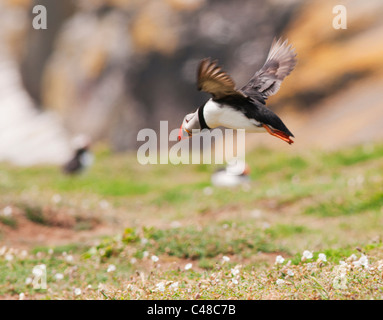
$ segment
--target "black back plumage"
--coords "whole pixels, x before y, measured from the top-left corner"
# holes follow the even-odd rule
[[[82,162],[81,163],[81,158],[84,153],[88,152],[87,147],[83,147],[76,150],[74,155],[72,159],[65,164],[62,169],[65,174],[76,174],[81,172],[84,168],[84,166]]]
[[[243,113],[247,118],[252,119],[258,122],[268,125],[289,135],[290,136],[295,137],[282,121],[275,113],[265,106],[264,100],[260,96],[259,99],[255,99],[252,97],[243,97],[236,95],[232,96],[227,96],[219,100],[216,100],[218,103],[229,106]]]

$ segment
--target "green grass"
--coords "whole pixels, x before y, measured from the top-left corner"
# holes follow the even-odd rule
[[[25,211],[25,214],[26,218],[33,222],[40,224],[47,224],[46,218],[45,218],[41,207],[35,206],[31,206],[23,204],[18,206]]]
[[[352,148],[350,148],[333,153],[329,155],[325,155],[324,159],[329,165],[334,166],[350,166],[363,163],[364,162],[382,158],[383,150],[383,145],[362,145]]]
[[[16,228],[18,224],[16,219],[13,217],[4,216],[0,216],[0,223],[2,223],[4,225],[11,226],[9,227]]]
[[[276,225],[270,227],[270,228],[266,229],[266,234],[270,234],[273,238],[278,238],[289,237],[294,236],[298,234],[308,234],[313,231],[307,228],[307,227],[303,225],[285,224],[274,224]]]
[[[191,259],[214,258],[220,255],[232,255],[238,253],[245,257],[250,255],[255,254],[259,251],[270,252],[281,250],[281,248],[275,247],[271,240],[265,233],[250,226],[239,226],[228,228],[224,228],[221,226],[198,228],[191,226],[190,227],[166,229],[152,229],[147,235],[148,239],[154,240],[153,243],[145,247],[146,249],[159,254],[166,254],[186,259]],[[186,242],[194,244],[193,246],[185,246]]]
[[[210,176],[219,165],[164,165],[142,166],[137,163],[135,154],[113,154],[105,148],[97,149],[95,165],[82,175],[70,177],[62,175],[60,169],[52,166],[38,166],[30,168],[20,168],[0,163],[0,210],[10,205],[14,209],[11,217],[0,215],[0,235],[7,247],[0,246],[0,295],[15,298],[22,292],[32,299],[315,299],[382,299],[381,261],[383,257],[381,242],[381,226],[383,222],[383,144],[370,144],[329,152],[314,150],[300,152],[259,148],[247,154],[246,159],[251,169],[251,188],[220,189],[210,185]],[[36,264],[46,264],[49,290],[37,290],[25,282]],[[347,261],[347,289],[338,289],[334,283],[341,261]],[[55,228],[50,237],[41,242],[37,234],[23,241],[25,231],[35,228]],[[367,254],[372,269],[356,268],[350,256],[354,254],[360,259],[362,252]],[[302,261],[303,250],[313,251],[313,259]],[[281,265],[275,264],[276,255],[282,255],[285,260]],[[320,252],[326,254],[327,262],[317,261]],[[75,287],[83,290],[79,296],[74,295]],[[65,279],[57,280],[56,273],[62,273]],[[189,262],[193,265],[188,271],[184,268]],[[117,270],[106,272],[112,264]],[[105,227],[105,233],[98,231],[97,227]],[[21,253],[26,245],[27,253]]]
[[[369,188],[369,190],[364,190],[355,192],[353,196],[348,194],[344,195],[337,195],[336,197],[332,196],[331,198],[324,201],[319,201],[319,203],[314,205],[315,206],[310,206],[305,209],[305,213],[310,214],[314,214],[322,216],[334,216],[349,215],[365,213],[370,211],[377,212],[383,207],[383,191],[379,190],[374,190],[373,188]]]

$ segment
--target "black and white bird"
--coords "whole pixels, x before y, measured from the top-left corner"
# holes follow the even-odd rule
[[[213,97],[194,112],[185,116],[179,132],[178,140],[182,139],[185,132],[190,137],[194,130],[212,129],[221,126],[234,129],[244,129],[248,132],[266,132],[283,140],[290,144],[294,142],[290,137],[295,137],[277,115],[266,107],[266,99],[278,91],[284,78],[291,73],[297,63],[295,50],[285,41],[274,39],[265,63],[261,69],[254,74],[247,84],[240,89],[236,89],[235,84],[231,77],[217,65],[217,61],[213,61],[209,58],[202,60],[198,68],[197,79],[198,89],[210,93]]]
[[[94,157],[90,150],[90,144],[89,139],[84,136],[78,136],[74,139],[73,144],[75,145],[73,157],[66,163],[63,165],[62,169],[65,174],[77,174],[82,172],[93,164]]]
[[[245,185],[250,183],[250,168],[245,162],[237,160],[236,162],[229,162],[225,168],[221,168],[214,172],[211,177],[211,182],[214,186],[219,187],[235,187],[241,185]]]

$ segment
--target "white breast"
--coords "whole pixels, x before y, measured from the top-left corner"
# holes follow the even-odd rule
[[[84,152],[80,157],[80,161],[82,165],[86,168],[90,167],[93,163],[94,161],[94,157],[92,153],[88,152]]]
[[[215,128],[221,126],[228,128],[237,129],[244,129],[249,132],[263,132],[267,131],[262,127],[257,127],[261,124],[253,119],[247,118],[243,113],[232,108],[230,106],[222,105],[210,99],[205,105],[204,110],[204,117],[207,125],[211,128]]]
[[[234,187],[239,185],[248,184],[250,183],[250,179],[248,176],[234,175],[227,174],[227,172],[225,171],[221,171],[213,174],[211,178],[211,181],[214,186],[221,187]]]

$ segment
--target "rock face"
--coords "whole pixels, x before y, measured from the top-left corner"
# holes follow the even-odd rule
[[[347,10],[347,29],[333,29],[334,7],[339,2],[332,0],[308,2],[301,6],[285,31],[286,35],[296,48],[298,55],[298,63],[295,70],[284,82],[278,94],[270,99],[269,104],[279,108],[280,113],[296,137],[294,147],[317,147],[333,149],[352,144],[365,143],[383,140],[383,89],[383,42],[378,40],[383,36],[383,2],[376,0],[367,1],[359,0],[351,0],[344,3]],[[255,145],[258,137],[253,137]]]
[[[36,105],[24,88],[19,69],[20,45],[20,40],[23,36],[23,31],[26,26],[27,16],[24,8],[19,6],[11,7],[3,7],[4,4],[0,4],[0,121],[0,161],[5,161],[20,165],[32,165],[40,163],[53,163],[60,164],[70,156],[70,146],[67,133],[58,117],[52,112],[41,112],[37,110]]]
[[[24,91],[17,64],[12,59],[6,56],[4,52],[0,52],[0,161],[7,161],[19,165],[32,165],[40,163],[55,163],[60,164],[70,156],[70,147],[67,133],[64,129],[60,120],[53,112],[41,112],[36,109],[34,103],[28,94]]]
[[[125,150],[137,147],[136,136],[141,128],[152,128],[158,131],[160,120],[168,120],[170,130],[178,127],[185,114],[196,109],[208,96],[196,90],[196,68],[200,59],[210,56],[218,59],[233,75],[240,82],[245,82],[260,65],[274,36],[284,28],[293,6],[281,6],[256,0],[241,1],[241,6],[232,1],[172,0],[148,0],[144,1],[105,1],[104,5],[81,7],[67,20],[57,36],[53,53],[46,65],[42,86],[42,103],[48,109],[57,110],[62,116],[66,126],[72,133],[87,133],[95,140],[104,139],[110,142],[115,150]]]

